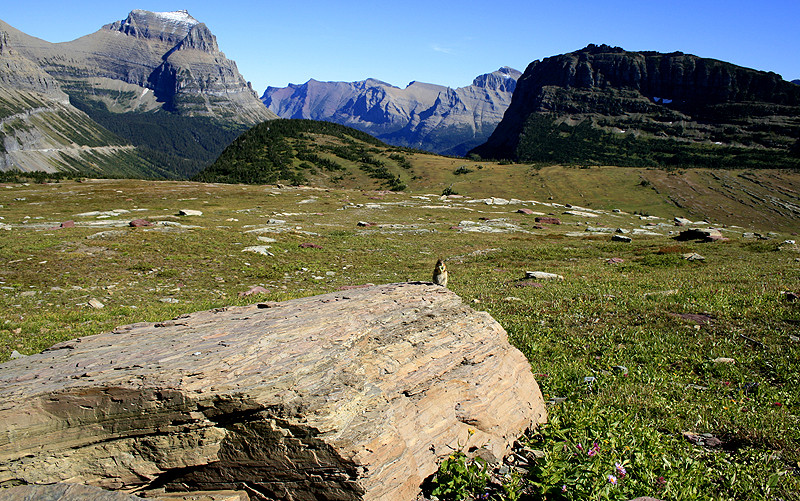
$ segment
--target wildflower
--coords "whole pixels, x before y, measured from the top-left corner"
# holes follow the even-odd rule
[[[626,476],[627,472],[625,468],[619,463],[615,463],[615,467],[618,474],[620,478],[624,478]]]
[[[468,433],[470,436],[474,434],[475,432],[475,430],[473,429],[468,429]]]
[[[612,484],[613,485],[617,485],[617,478],[613,475],[608,475],[608,482]]]
[[[594,441],[592,449],[590,449],[587,453],[589,457],[593,457],[594,456],[599,452],[600,448],[598,443]]]
[[[782,405],[782,403],[778,402],[774,402],[773,405],[779,407],[783,406]]]
[[[664,477],[663,476],[659,476],[657,480],[657,483],[662,485],[666,483],[666,481]]]
[[[577,449],[581,451],[583,451],[583,447],[581,443],[578,443],[577,445]]]
[[[567,488],[566,484],[563,484],[561,490],[563,492],[567,492]]]

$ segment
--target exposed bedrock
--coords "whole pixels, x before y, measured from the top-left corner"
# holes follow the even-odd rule
[[[70,482],[127,491],[157,489],[188,491],[233,489],[247,491],[253,499],[410,500],[417,496],[421,482],[435,471],[438,459],[459,447],[485,447],[500,457],[521,433],[547,419],[541,393],[524,356],[508,343],[504,329],[486,313],[474,311],[447,289],[425,283],[405,283],[377,286],[276,303],[219,309],[189,314],[167,322],[128,325],[107,333],[60,343],[45,352],[0,364],[0,485]]]

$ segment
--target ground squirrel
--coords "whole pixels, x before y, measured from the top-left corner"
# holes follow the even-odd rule
[[[438,259],[433,273],[433,283],[441,286],[446,287],[448,279],[448,273],[444,262],[442,259]]]

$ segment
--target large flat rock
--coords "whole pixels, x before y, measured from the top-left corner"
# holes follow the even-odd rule
[[[376,286],[283,302],[198,312],[161,323],[140,323],[117,328],[113,332],[63,342],[42,353],[0,364],[0,484],[71,482],[121,490],[245,490],[253,499],[324,500],[411,500],[417,495],[420,483],[435,471],[437,460],[459,446],[484,446],[500,457],[521,433],[547,419],[542,396],[525,357],[508,343],[504,329],[488,314],[472,310],[449,290],[423,282]]]

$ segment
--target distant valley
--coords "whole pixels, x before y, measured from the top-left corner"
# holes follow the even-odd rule
[[[303,84],[267,88],[261,98],[222,52],[209,28],[186,11],[160,12],[134,10],[123,19],[107,24],[96,32],[69,42],[52,43],[27,35],[0,20],[0,157],[0,171],[67,173],[97,177],[190,179],[214,163],[229,144],[254,125],[279,118],[310,119],[352,127],[394,147],[509,162],[587,166],[600,165],[667,168],[761,168],[800,169],[800,87],[778,75],[683,53],[634,52],[598,44],[531,63],[523,73],[506,66],[475,78],[471,85],[455,88],[414,81],[403,89],[375,79],[352,82],[321,82],[313,79]],[[303,151],[272,155],[291,164],[277,166],[285,181],[315,180],[306,166],[323,167],[302,159]],[[395,183],[383,183],[385,187],[407,185],[409,172],[396,164]],[[358,150],[339,154],[356,158]],[[361,167],[354,175],[361,180]]]

